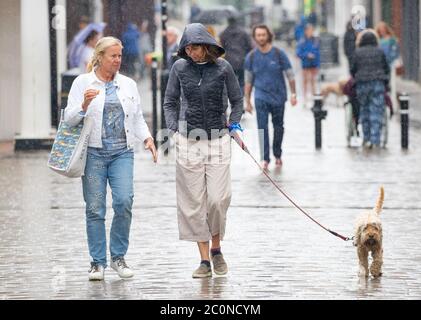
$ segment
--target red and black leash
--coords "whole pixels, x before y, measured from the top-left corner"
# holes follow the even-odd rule
[[[252,155],[243,141],[238,134],[239,133],[235,131],[230,133],[232,137],[237,143],[241,148],[244,151],[249,155],[264,174],[275,187],[284,196],[299,210],[311,220],[322,228],[330,233],[335,236],[345,241],[349,241],[353,240],[353,237],[346,237],[338,233],[327,228],[321,224],[313,218],[302,208],[284,191],[280,188],[276,182],[271,178],[267,171],[263,169],[256,159]]]

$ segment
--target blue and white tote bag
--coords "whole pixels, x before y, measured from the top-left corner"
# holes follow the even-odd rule
[[[86,116],[77,126],[70,126],[63,121],[63,116],[61,116],[61,120],[59,126],[56,137],[49,156],[48,163],[48,167],[60,174],[70,178],[77,178],[83,176],[86,164],[87,150],[90,136],[94,122],[90,116]]]

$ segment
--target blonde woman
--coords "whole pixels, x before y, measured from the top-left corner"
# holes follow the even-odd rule
[[[131,79],[119,73],[123,47],[119,39],[107,37],[98,40],[92,60],[88,68],[89,73],[81,75],[75,79],[70,92],[64,118],[69,125],[77,125],[87,114],[94,119],[94,127],[90,138],[85,173],[82,178],[83,194],[86,205],[86,223],[89,252],[92,259],[89,274],[89,280],[104,280],[104,270],[107,266],[106,237],[105,225],[107,181],[110,185],[112,192],[114,214],[110,234],[110,244],[111,266],[121,278],[129,278],[133,276],[133,272],[125,262],[125,256],[128,249],[132,212],[133,194],[133,170],[134,154],[133,149],[136,139],[140,139],[151,152],[156,163],[157,157],[154,142],[143,116],[140,105],[140,98],[136,83]]]
[[[379,37],[379,43],[386,56],[386,57],[390,67],[395,60],[399,58],[400,54],[400,49],[399,42],[394,33],[392,29],[389,25],[382,21],[376,26],[376,31]]]

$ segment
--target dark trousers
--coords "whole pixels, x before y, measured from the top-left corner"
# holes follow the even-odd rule
[[[244,94],[245,78],[245,73],[244,69],[237,69],[239,70],[234,70],[234,72],[238,80],[242,94]]]
[[[261,100],[256,100],[255,104],[259,133],[259,138],[261,155],[261,159],[265,161],[270,162],[270,153],[269,136],[268,123],[269,113],[272,117],[272,122],[274,131],[273,144],[273,153],[276,158],[281,158],[282,152],[282,146],[284,131],[284,116],[285,106],[284,104],[278,105],[273,105]]]

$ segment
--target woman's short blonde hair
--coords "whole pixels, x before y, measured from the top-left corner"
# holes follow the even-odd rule
[[[96,44],[93,56],[90,62],[87,67],[87,71],[90,72],[95,68],[99,66],[102,58],[106,50],[110,47],[115,46],[119,46],[123,48],[122,42],[118,39],[114,37],[103,37]]]

